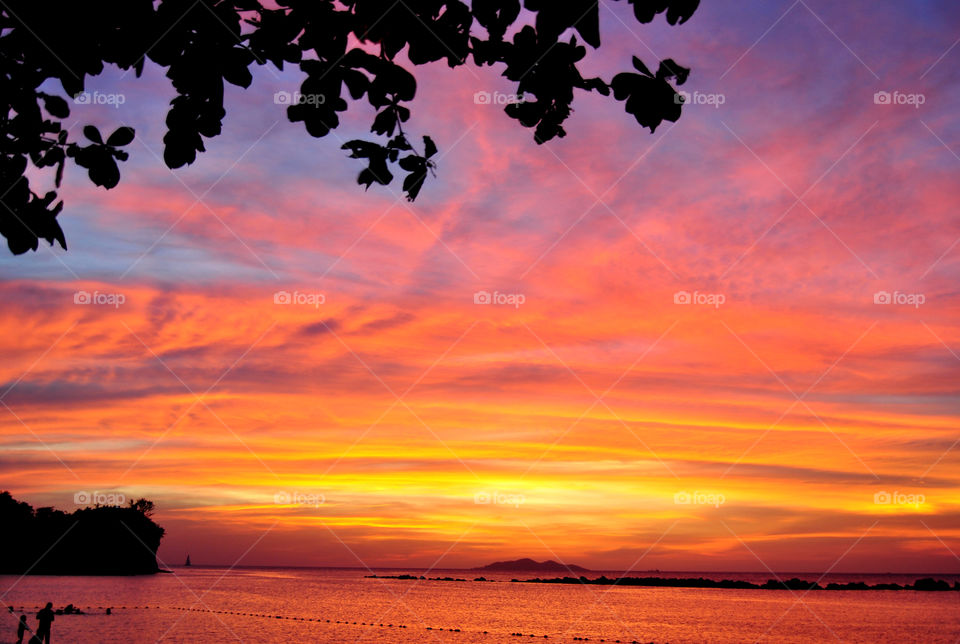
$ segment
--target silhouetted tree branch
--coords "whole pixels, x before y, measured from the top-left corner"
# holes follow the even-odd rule
[[[520,0],[475,0],[469,5],[457,0],[278,0],[268,8],[258,0],[104,0],[88,3],[45,0],[8,0],[0,5],[0,95],[7,105],[0,117],[0,232],[15,255],[38,248],[39,239],[67,247],[57,216],[64,206],[55,189],[41,195],[29,186],[28,165],[53,171],[53,187],[60,187],[67,158],[86,169],[92,182],[110,190],[121,178],[117,162],[128,159],[123,148],[134,139],[133,129],[122,126],[105,138],[94,126],[83,127],[83,140],[72,139],[63,122],[71,112],[66,98],[38,90],[46,80],[56,79],[70,98],[83,94],[87,77],[99,75],[108,63],[141,75],[146,58],[166,69],[175,91],[166,119],[163,160],[172,169],[192,163],[205,148],[204,140],[220,135],[224,115],[224,82],[245,88],[252,83],[251,65],[297,65],[306,76],[296,97],[286,108],[290,122],[302,122],[310,135],[321,138],[340,125],[339,115],[350,107],[343,91],[354,101],[365,100],[377,110],[371,129],[378,140],[352,140],[341,146],[366,164],[356,180],[366,187],[393,181],[392,165],[406,173],[402,187],[409,200],[417,198],[438,148],[428,136],[423,136],[423,154],[416,150],[403,130],[417,87],[415,76],[395,61],[402,49],[413,66],[444,60],[452,68],[466,64],[471,56],[476,66],[499,64],[525,100],[505,106],[506,114],[532,130],[537,144],[566,135],[563,124],[570,114],[574,88],[614,96],[641,125],[653,131],[664,120],[677,121],[682,105],[670,80],[681,85],[690,72],[667,58],[654,74],[636,57],[633,71],[616,75],[609,83],[600,78],[582,78],[576,64],[587,55],[577,36],[594,48],[600,48],[599,6],[596,0],[524,0],[522,17]],[[684,23],[697,9],[700,0],[629,0],[637,20],[646,24],[665,11],[669,24]]]

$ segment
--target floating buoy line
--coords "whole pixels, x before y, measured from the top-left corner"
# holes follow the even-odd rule
[[[380,623],[306,617],[300,617],[262,613],[208,609],[191,607],[167,607],[144,605],[143,606],[97,607],[83,607],[75,606],[73,612],[64,612],[62,608],[56,611],[56,615],[111,615],[117,610],[170,610],[174,611],[229,615],[270,619],[374,627],[408,629],[406,624]],[[612,642],[616,644],[656,644],[653,642],[646,643],[635,640],[627,640],[583,637],[573,636],[572,641]],[[22,613],[41,609],[41,606],[14,606],[3,603],[9,613]],[[459,628],[427,627],[426,631],[455,633],[466,632]],[[530,633],[512,632],[510,636],[543,639],[549,639],[549,635],[539,635]],[[485,630],[473,632],[485,635],[491,634]]]

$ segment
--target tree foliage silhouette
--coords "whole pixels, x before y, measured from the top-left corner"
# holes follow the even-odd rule
[[[27,503],[14,499],[6,490],[0,492],[0,574],[104,575],[150,574],[158,571],[156,552],[165,533],[164,529],[150,518],[155,508],[153,502],[145,499],[129,500],[127,506],[104,506],[86,507],[67,513],[48,507],[34,508]]]
[[[86,170],[92,183],[110,190],[121,179],[117,162],[129,158],[124,148],[134,140],[134,130],[121,126],[105,137],[94,126],[83,127],[83,139],[73,139],[62,122],[71,115],[68,99],[84,95],[87,77],[99,75],[108,63],[141,76],[146,58],[165,69],[176,93],[167,115],[163,158],[171,170],[192,163],[208,139],[220,134],[224,111],[224,82],[245,88],[252,83],[252,65],[298,66],[305,76],[296,99],[285,108],[290,122],[302,122],[310,136],[323,137],[340,124],[339,115],[364,98],[377,110],[371,129],[376,140],[352,140],[341,146],[366,164],[356,180],[364,186],[391,183],[396,168],[405,173],[403,192],[414,201],[434,163],[437,146],[428,135],[415,145],[403,130],[417,87],[415,76],[396,61],[402,49],[413,66],[444,60],[452,68],[466,64],[471,56],[476,66],[503,64],[503,74],[526,100],[506,106],[505,113],[533,131],[537,144],[564,136],[575,88],[614,96],[641,125],[653,131],[664,120],[677,121],[682,101],[671,83],[682,84],[690,71],[669,59],[660,61],[655,74],[638,57],[633,59],[634,72],[618,73],[609,83],[600,78],[583,78],[576,65],[588,52],[576,36],[595,49],[600,47],[598,0],[522,0],[481,0],[468,5],[458,0],[276,0],[268,5],[257,0],[101,0],[91,3],[44,0],[8,0],[0,4],[0,95],[7,105],[0,120],[0,232],[15,255],[38,249],[39,238],[67,247],[57,216],[64,206],[55,189],[41,195],[30,186],[30,179],[52,172],[54,188],[60,187],[67,158]],[[672,26],[687,21],[697,8],[700,0],[628,0],[639,23],[650,23],[661,12]],[[67,98],[38,89],[50,79],[58,81]]]

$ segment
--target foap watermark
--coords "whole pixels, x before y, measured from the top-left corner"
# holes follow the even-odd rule
[[[924,294],[920,293],[902,293],[898,291],[891,292],[885,291],[879,291],[874,294],[873,298],[874,304],[881,305],[900,305],[913,306],[916,308],[925,303],[926,299]]]
[[[674,503],[678,505],[709,505],[718,508],[725,503],[725,495],[718,493],[712,493],[696,491],[692,492],[682,491],[674,493]]]
[[[318,309],[320,305],[325,304],[325,295],[321,293],[309,293],[296,291],[292,292],[284,291],[279,291],[274,293],[273,298],[274,304],[283,305],[301,305],[312,306]]]
[[[874,494],[874,503],[878,505],[903,505],[918,506],[925,503],[925,495],[921,494],[904,493],[897,491],[890,492],[884,491],[879,491]]]
[[[123,506],[126,502],[126,497],[123,493],[92,491],[94,492],[79,491],[74,494],[74,503],[77,505],[87,506],[91,505],[98,506]]]
[[[704,305],[718,307],[725,303],[726,299],[725,295],[720,293],[702,293],[698,291],[691,292],[685,291],[677,291],[673,297],[674,303],[680,305]]]
[[[325,495],[317,493],[307,493],[296,491],[278,491],[274,496],[274,503],[278,505],[286,505],[319,507],[325,503]]]
[[[520,494],[509,494],[501,493],[496,491],[492,492],[481,491],[474,494],[474,503],[478,505],[509,505],[514,507],[518,507],[525,503],[525,496]]]
[[[98,291],[90,292],[83,290],[75,291],[73,299],[75,304],[84,305],[112,306],[116,308],[125,303],[127,297],[122,293],[102,293]]]
[[[491,293],[487,291],[478,291],[473,294],[474,303],[480,305],[510,305],[516,308],[525,303],[525,295],[516,293],[501,293],[497,291]]]
[[[522,93],[513,94],[496,91],[491,93],[486,91],[476,91],[473,96],[474,103],[478,105],[504,105],[524,103],[530,100]]]
[[[297,92],[278,91],[274,95],[273,99],[275,104],[280,105],[323,105],[325,102],[325,95],[321,94],[304,94]]]
[[[117,108],[126,102],[125,94],[119,93],[102,93],[98,91],[92,92],[81,92],[74,94],[72,98],[75,104],[82,105],[109,105]]]
[[[879,91],[874,94],[874,104],[881,105],[910,105],[917,109],[926,102],[925,94],[919,93],[915,93],[909,94],[898,91],[889,92],[887,91]]]
[[[692,92],[680,91],[674,95],[674,102],[678,104],[689,105],[706,105],[718,108],[726,102],[725,95],[721,93],[704,93],[697,91]]]

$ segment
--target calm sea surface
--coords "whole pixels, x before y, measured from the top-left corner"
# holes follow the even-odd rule
[[[28,577],[0,576],[0,593],[5,604],[26,608],[32,628],[36,606],[51,600],[57,608],[72,602],[90,614],[58,616],[53,626],[53,642],[399,642],[499,643],[533,639],[637,642],[960,642],[960,592],[864,591],[814,591],[805,595],[788,591],[584,586],[509,583],[510,577],[532,577],[526,574],[485,574],[496,583],[386,580],[364,578],[365,571],[337,569],[234,568],[174,568],[175,573],[126,578]],[[917,575],[856,576],[830,575],[820,583],[851,581],[912,583]],[[695,573],[658,573],[662,576],[730,578],[764,582],[770,575]],[[17,616],[4,610],[0,623],[0,642],[14,642]],[[434,570],[426,576],[473,578],[480,573]],[[381,574],[422,573],[418,571],[377,571]],[[817,580],[817,575],[799,574],[802,579]],[[953,583],[958,576],[937,576]],[[113,615],[104,615],[105,607],[113,606]]]

